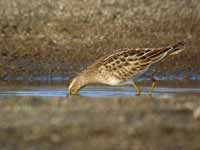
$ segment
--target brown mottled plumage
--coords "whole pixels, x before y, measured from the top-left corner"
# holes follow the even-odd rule
[[[76,77],[73,79],[69,86],[68,91],[69,89],[69,94],[77,94],[80,89],[89,84],[103,84],[116,86],[119,85],[132,85],[135,87],[136,91],[136,95],[140,95],[140,91],[139,87],[137,87],[133,81],[134,78],[137,77],[142,74],[153,64],[163,59],[167,56],[176,54],[182,51],[183,50],[184,42],[180,42],[172,46],[161,48],[130,48],[122,49],[108,56],[106,56],[102,57],[93,64],[88,67]],[[153,81],[152,87],[150,93],[153,89],[155,85]]]

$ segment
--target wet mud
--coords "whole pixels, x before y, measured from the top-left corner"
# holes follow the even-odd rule
[[[200,131],[200,89],[196,88],[179,88],[157,87],[154,92],[153,96],[148,96],[147,91],[148,87],[142,87],[143,91],[142,96],[134,96],[134,89],[127,87],[88,87],[82,90],[78,96],[68,96],[64,86],[51,87],[47,86],[31,87],[21,87],[15,88],[4,88],[0,93],[0,141],[1,149],[5,150],[22,149],[53,150],[80,149],[135,149],[144,150],[148,149],[157,150],[178,150],[199,149]]]

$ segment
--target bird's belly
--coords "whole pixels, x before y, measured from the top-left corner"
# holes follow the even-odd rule
[[[100,80],[100,83],[108,85],[115,86],[120,85],[121,82],[123,82],[119,79],[114,77],[108,77],[106,78],[102,79],[104,80]]]
[[[115,78],[111,78],[113,79],[106,80],[108,81],[103,84],[105,84],[113,86],[118,86],[129,85],[133,83],[133,80],[131,79],[126,80],[122,80]]]
[[[110,78],[112,79],[108,79],[106,83],[107,84],[114,86],[120,85],[121,81],[120,79],[114,78]]]
[[[139,76],[143,74],[147,69],[143,70],[139,72],[131,74],[127,76],[127,74],[125,78],[121,78],[117,76],[111,75],[105,75],[105,74],[99,78],[100,83],[101,83],[113,86],[126,85],[132,84],[135,79]]]

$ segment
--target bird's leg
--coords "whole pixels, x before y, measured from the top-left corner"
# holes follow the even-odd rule
[[[140,87],[135,84],[133,81],[131,85],[135,88],[136,92],[136,96],[140,96],[141,91]]]
[[[151,81],[151,87],[149,91],[149,95],[151,96],[156,85],[156,81],[155,78],[152,77],[151,79],[152,83]]]

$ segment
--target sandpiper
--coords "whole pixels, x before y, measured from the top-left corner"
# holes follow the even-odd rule
[[[96,62],[89,66],[83,71],[80,73],[73,79],[68,88],[69,94],[72,95],[77,94],[79,90],[86,86],[86,85],[93,84],[104,84],[113,86],[130,85],[134,87],[136,91],[136,95],[140,95],[141,89],[135,84],[134,79],[142,74],[149,69],[150,66],[156,63],[165,58],[169,55],[173,55],[177,54],[183,50],[184,50],[184,42],[180,42],[176,44],[171,46],[160,48],[125,48],[113,53],[113,54],[106,56],[102,57],[96,61]],[[151,87],[148,94],[152,94],[153,90],[155,86],[155,80],[152,80]]]

